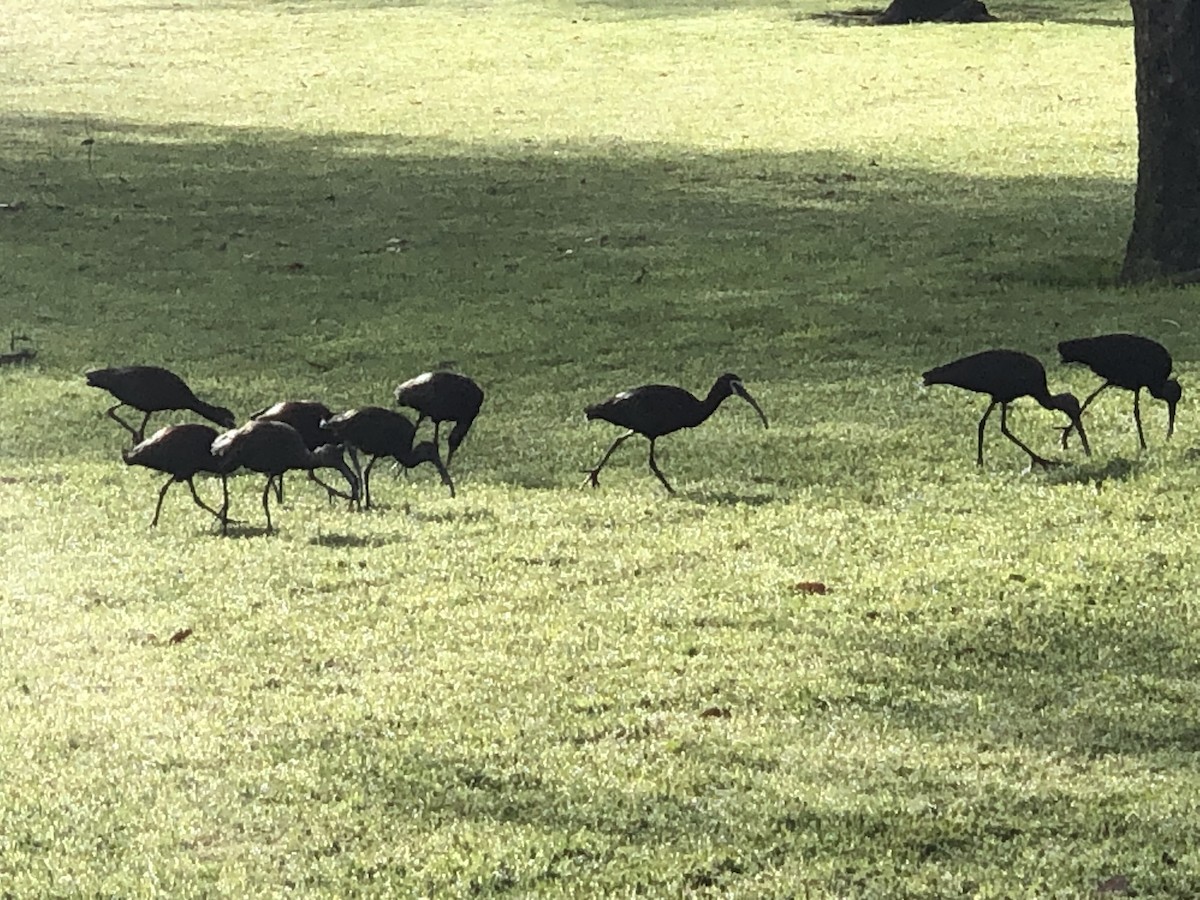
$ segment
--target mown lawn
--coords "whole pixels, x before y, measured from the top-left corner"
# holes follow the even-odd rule
[[[1196,636],[1198,442],[1191,393],[1200,353],[1191,292],[1113,288],[1128,227],[1136,158],[1129,17],[1124,3],[994,3],[1002,25],[876,29],[833,26],[809,17],[826,3],[406,3],[50,1],[6,9],[0,56],[0,328],[33,338],[36,362],[0,369],[0,894],[7,896],[422,896],[1053,897],[1200,895],[1200,638]],[[124,439],[82,371],[131,361],[168,365],[240,417],[280,399],[315,397],[336,408],[387,403],[397,380],[448,363],[485,385],[485,410],[454,463],[460,496],[451,500],[429,471],[376,482],[380,510],[352,514],[293,476],[274,536],[262,534],[259,477],[233,480],[235,534],[223,540],[180,487],[169,493],[159,529],[147,528],[160,478],[120,463]],[[1185,392],[1177,435],[1167,444],[1162,403],[1143,404],[1150,450],[1138,454],[1127,394],[1104,395],[1087,414],[1094,455],[1042,474],[992,430],[984,469],[974,466],[975,425],[987,401],[949,388],[919,389],[920,371],[985,346],[1018,346],[1046,360],[1052,388],[1090,393],[1096,378],[1053,362],[1058,339],[1112,330],[1146,332],[1170,346]],[[659,461],[680,491],[668,497],[646,467],[644,442],[628,441],[591,491],[583,477],[618,431],[583,419],[582,406],[630,385],[665,380],[702,393],[721,371],[739,372],[772,421],[768,431],[735,399],[702,428],[662,440]],[[1056,453],[1057,416],[1024,401],[1012,427],[1037,450]]]

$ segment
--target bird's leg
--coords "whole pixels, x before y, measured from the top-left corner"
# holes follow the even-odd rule
[[[144,433],[150,417],[152,413],[150,412],[146,412],[140,425],[134,437],[135,443],[139,443],[144,440]]]
[[[272,476],[274,481],[276,498],[279,504],[283,504],[283,482],[284,476],[281,472],[278,476]]]
[[[309,471],[309,478],[327,491],[328,500],[331,502],[336,497],[353,501],[354,497],[350,494],[348,494],[332,487],[318,477],[314,471]],[[352,491],[354,485],[351,481]]]
[[[610,446],[604,455],[596,466],[590,470],[586,470],[589,476],[584,485],[590,484],[593,487],[598,487],[598,477],[599,473],[611,455],[624,441],[633,436],[635,432],[631,430],[630,431],[618,437]]]
[[[174,475],[163,485],[159,493],[158,499],[154,515],[150,527],[155,528],[158,523],[161,509],[167,492],[170,487],[175,481]]]
[[[371,499],[369,485],[370,474],[372,469],[380,457],[374,455],[366,467],[363,473],[363,491],[365,495],[365,508],[371,508]]]
[[[1105,382],[1085,399],[1080,409],[1080,417],[1094,398],[1107,388],[1111,386],[1111,382]],[[1069,436],[1074,429],[1074,423],[1062,428],[1061,441],[1061,449],[1067,449]]]
[[[222,472],[221,477],[223,500],[220,518],[222,536],[227,534],[229,502],[227,475]]]
[[[650,441],[649,462],[650,468],[662,483],[669,493],[674,493],[674,490],[658,467],[655,460],[655,443],[656,439],[652,438]]]
[[[998,401],[992,401],[980,421],[978,427],[977,452],[977,466],[983,466],[984,462],[983,452],[984,432],[986,423],[990,415]]]
[[[1134,390],[1134,417],[1138,435],[1140,447],[1143,451],[1147,449],[1147,445],[1144,436],[1142,424],[1140,416],[1140,387]]]
[[[1001,432],[1029,455],[1032,464],[1036,464],[1044,468],[1047,468],[1059,464],[1053,461],[1040,456],[1033,451],[1008,430],[1006,419],[1008,408],[1007,402],[1001,405]]]
[[[273,529],[269,509],[269,502],[270,494],[274,485],[276,475],[269,476],[263,491],[262,502],[265,513],[267,526],[267,534],[271,533]]]
[[[130,433],[134,443],[138,442],[137,437],[138,431],[116,414],[116,411],[126,404],[118,403],[107,410],[106,415],[116,422]]]
[[[188,478],[187,483],[191,491],[192,496],[196,504],[219,519],[223,517],[223,513],[210,507],[202,501],[197,492],[192,478]]]
[[[351,468],[354,474],[353,498],[352,502],[360,511],[363,507],[363,471],[358,455],[357,449],[352,445],[348,445]]]

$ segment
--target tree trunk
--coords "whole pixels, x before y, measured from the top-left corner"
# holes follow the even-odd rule
[[[979,0],[892,0],[889,6],[875,18],[874,23],[881,25],[936,21],[956,22],[995,21],[994,17],[989,14],[985,5]]]
[[[1178,281],[1200,280],[1200,3],[1195,0],[1131,0],[1134,22],[1134,43],[1136,67],[1136,100],[1139,142],[1138,171],[1133,223],[1120,279],[1128,283],[1163,278]]]

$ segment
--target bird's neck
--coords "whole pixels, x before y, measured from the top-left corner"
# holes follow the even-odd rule
[[[700,403],[696,420],[693,424],[697,425],[708,419],[729,395],[728,391],[724,389],[722,384],[719,382],[714,384],[704,399]]]

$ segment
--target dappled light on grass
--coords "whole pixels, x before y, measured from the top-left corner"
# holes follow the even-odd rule
[[[1185,394],[1176,437],[1134,457],[1127,402],[1099,400],[1086,413],[1094,458],[1055,450],[1060,415],[1018,406],[1013,429],[1064,466],[1022,475],[1022,452],[992,438],[982,471],[971,456],[979,407],[915,389],[921,370],[989,346],[1016,346],[1046,361],[1054,387],[1086,394],[1095,379],[1052,363],[1059,338],[1124,329],[1155,335],[1173,350],[1186,392],[1200,349],[1175,292],[1105,288],[1125,238],[1134,162],[1128,34],[1082,20],[1123,18],[1122,4],[1014,4],[1015,26],[828,29],[774,4],[596,3],[578,7],[296,3],[29,5],[14,10],[3,106],[3,328],[34,336],[38,357],[0,370],[0,659],[0,758],[0,893],[37,895],[250,894],[547,895],[1077,896],[1123,885],[1145,897],[1195,894],[1197,699],[1194,419]],[[286,399],[316,398],[336,409],[388,403],[397,380],[451,361],[482,383],[488,399],[454,463],[455,500],[426,472],[378,484],[388,505],[362,515],[291,479],[272,535],[263,534],[260,478],[233,481],[233,538],[173,490],[158,529],[146,528],[159,480],[121,464],[122,435],[81,372],[131,362],[169,365],[239,416]],[[613,435],[584,425],[584,405],[635,383],[708,384],[720,370],[740,372],[772,420],[766,432],[743,407],[661,441],[660,460],[682,495],[666,497],[636,440],[612,459],[599,491],[579,485]],[[1146,411],[1148,434],[1164,433],[1158,405]]]

